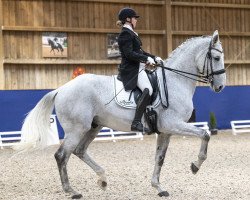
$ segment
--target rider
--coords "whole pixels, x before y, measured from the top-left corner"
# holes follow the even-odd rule
[[[56,36],[53,40],[55,46],[58,46],[58,38]]]
[[[138,101],[134,119],[131,126],[132,131],[148,132],[151,130],[144,128],[142,122],[141,124],[141,119],[146,107],[150,102],[150,98],[153,92],[153,90],[150,82],[145,71],[145,64],[141,64],[146,62],[146,65],[154,65],[162,61],[161,57],[157,57],[146,52],[141,49],[142,43],[138,35],[134,30],[136,26],[137,20],[139,17],[133,9],[127,7],[120,10],[118,14],[118,18],[117,25],[122,28],[118,38],[118,43],[122,58],[121,63],[119,69],[119,74],[118,76],[123,83],[125,90],[132,90],[138,86],[142,90],[142,95]]]

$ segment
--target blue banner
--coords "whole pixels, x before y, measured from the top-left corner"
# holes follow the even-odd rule
[[[250,119],[250,86],[228,86],[220,93],[215,93],[208,87],[197,87],[193,98],[196,115],[196,121],[205,121],[209,122],[209,113],[214,112],[217,120],[217,124],[219,129],[226,129],[231,128],[230,121],[235,120],[241,120]],[[0,131],[19,131],[21,128],[24,119],[26,115],[38,102],[43,96],[51,90],[0,90]],[[63,131],[57,120],[59,135],[61,140],[64,136]]]

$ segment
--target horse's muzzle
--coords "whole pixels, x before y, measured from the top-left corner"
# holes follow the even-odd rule
[[[215,92],[218,93],[224,88],[222,85],[220,86],[219,87],[214,89]]]

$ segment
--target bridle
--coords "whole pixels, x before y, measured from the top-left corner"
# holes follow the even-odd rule
[[[204,76],[207,81],[207,83],[211,83],[213,81],[214,75],[218,75],[222,74],[226,72],[225,69],[217,70],[218,71],[213,71],[213,64],[212,59],[211,50],[214,50],[220,52],[222,55],[223,51],[220,50],[213,47],[212,48],[212,44],[210,43],[208,52],[207,52],[204,63],[203,67],[203,71],[201,72],[202,76]],[[209,75],[209,68],[210,67],[211,72]],[[205,72],[206,70],[206,74],[205,76]],[[210,64],[209,62],[210,60]]]
[[[190,79],[193,80],[204,83],[212,83],[214,78],[214,75],[219,75],[225,73],[226,71],[227,70],[223,69],[215,71],[213,69],[213,65],[211,53],[211,50],[215,50],[221,53],[223,53],[224,52],[220,50],[213,47],[212,48],[212,43],[210,42],[209,48],[207,53],[205,59],[202,72],[201,71],[199,75],[187,72],[180,70],[175,69],[164,66],[164,65],[163,61],[159,67],[163,67],[161,68],[164,69],[168,70],[185,77]],[[209,74],[209,67],[211,71]],[[189,77],[192,76],[194,77]],[[195,77],[197,78],[192,78]],[[206,75],[205,73],[206,71]]]

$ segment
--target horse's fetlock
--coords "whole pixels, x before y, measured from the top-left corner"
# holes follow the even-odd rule
[[[96,173],[98,176],[103,176],[101,175],[105,174],[105,170],[103,169],[98,170]]]
[[[198,156],[199,160],[202,160],[203,161],[207,159],[207,155],[201,154]]]
[[[158,185],[159,184],[155,181],[151,181],[151,186],[153,187],[157,187]]]

